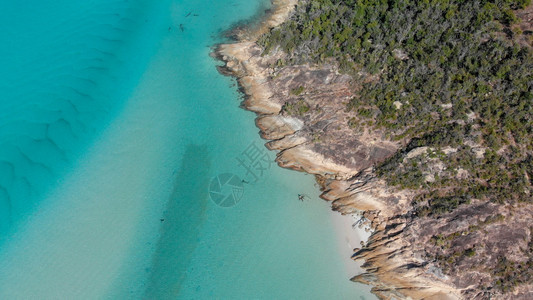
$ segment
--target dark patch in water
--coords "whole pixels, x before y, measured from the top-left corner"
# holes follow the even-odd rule
[[[186,147],[181,166],[176,175],[174,189],[167,203],[164,215],[157,221],[161,223],[160,235],[152,261],[151,272],[143,299],[175,299],[179,293],[181,285],[186,276],[186,271],[193,253],[197,246],[200,239],[199,234],[205,220],[208,200],[208,188],[211,164],[207,146],[190,144]]]

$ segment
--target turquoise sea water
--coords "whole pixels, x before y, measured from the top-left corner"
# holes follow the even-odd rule
[[[255,16],[270,4],[262,0],[159,0],[72,0],[0,2],[0,94],[0,299],[136,299],[279,299],[370,298],[367,288],[347,281],[352,274],[344,265],[326,203],[318,200],[312,177],[281,169],[271,163],[275,154],[266,152],[253,125],[254,114],[238,109],[240,98],[233,79],[217,74],[216,63],[209,55],[212,45],[222,41],[221,32],[239,21]],[[234,191],[227,184],[218,194],[235,196],[238,205],[223,208],[211,201],[209,191],[213,178],[226,172],[245,180]],[[305,202],[298,201],[299,192],[309,196]]]

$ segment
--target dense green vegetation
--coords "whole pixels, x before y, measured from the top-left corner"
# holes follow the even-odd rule
[[[526,8],[532,0],[303,0],[298,6],[296,14],[287,22],[260,38],[259,43],[265,48],[264,55],[278,46],[289,54],[286,64],[315,63],[320,64],[335,62],[341,71],[352,75],[355,80],[354,91],[355,96],[345,107],[354,115],[346,124],[352,128],[367,126],[383,130],[387,138],[401,142],[405,147],[376,168],[377,174],[394,186],[420,191],[413,203],[418,217],[437,217],[475,199],[504,203],[532,202],[533,164],[533,32],[522,32],[518,26],[521,21],[515,14],[516,10]],[[500,278],[495,285],[507,291],[516,281],[507,280],[506,262],[496,268]],[[418,147],[428,147],[426,153],[408,159],[407,154]],[[296,115],[306,113],[307,109],[285,107]],[[457,253],[458,257],[475,255],[475,250],[471,249],[464,253]],[[298,96],[304,89],[291,91]],[[434,243],[444,243],[439,237]]]
[[[494,201],[530,201],[531,183],[525,175],[531,173],[531,152],[533,148],[533,53],[530,45],[516,42],[516,35],[525,35],[512,26],[519,21],[513,11],[528,6],[531,0],[486,0],[472,1],[450,0],[399,0],[395,1],[343,0],[307,0],[300,4],[294,17],[283,25],[260,38],[266,54],[277,45],[290,54],[290,63],[312,62],[321,64],[334,58],[342,70],[353,75],[360,84],[355,97],[346,106],[354,115],[348,125],[353,128],[362,125],[384,128],[390,139],[408,142],[404,150],[379,167],[378,172],[392,184],[405,188],[426,188],[425,198],[434,198],[427,207],[437,213],[449,211],[473,197],[490,199]],[[431,146],[437,152],[444,147],[456,147],[458,151],[442,159],[446,172],[431,182],[426,182],[423,175],[428,172],[432,160],[404,162],[404,156],[408,151],[421,146]],[[486,149],[483,158],[472,154],[472,146]],[[467,170],[467,178],[456,179],[457,169]],[[450,186],[457,188],[443,193],[441,188]]]

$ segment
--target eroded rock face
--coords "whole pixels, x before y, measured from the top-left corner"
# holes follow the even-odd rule
[[[286,58],[283,52],[275,50],[263,57],[262,50],[253,41],[256,34],[249,33],[250,39],[233,44],[221,45],[215,51],[215,56],[225,62],[225,66],[219,68],[222,74],[236,76],[245,97],[241,106],[257,113],[256,124],[269,149],[278,151],[276,161],[280,166],[314,174],[323,191],[321,198],[332,202],[332,209],[344,214],[364,211],[363,216],[375,231],[361,249],[354,249],[354,259],[364,260],[365,273],[355,276],[352,280],[372,285],[374,293],[382,299],[533,299],[533,286],[529,284],[504,293],[493,288],[495,279],[489,271],[505,257],[518,262],[533,242],[530,225],[533,221],[533,205],[525,204],[515,207],[479,202],[464,204],[452,212],[438,217],[419,217],[411,203],[417,191],[398,190],[389,186],[374,174],[373,167],[397,152],[400,147],[398,143],[386,139],[381,132],[349,127],[350,116],[344,109],[356,89],[350,76],[339,73],[335,65],[313,66],[306,65],[278,67]],[[274,23],[266,22],[261,30],[280,23],[282,19],[277,15]],[[438,264],[437,256],[449,258],[450,264]],[[290,12],[290,5],[280,10],[285,18]],[[419,149],[408,155],[423,153],[427,149]]]
[[[371,134],[365,131],[360,132],[347,126],[349,116],[345,109],[346,103],[353,96],[350,76],[339,74],[334,66],[326,66],[317,69],[306,66],[294,66],[282,68],[277,71],[269,67],[284,57],[282,53],[276,52],[271,55],[263,57],[257,45],[249,42],[236,43],[238,44],[222,45],[216,50],[218,57],[226,61],[226,65],[221,69],[224,74],[234,74],[237,78],[246,98],[241,106],[255,112],[259,115],[256,121],[262,137],[273,142],[268,143],[267,147],[282,151],[277,158],[280,165],[310,172],[310,173],[343,178],[349,178],[392,155],[399,148],[396,143],[383,139],[380,134]],[[299,157],[298,163],[288,163]],[[316,161],[320,162],[325,167],[319,168]]]
[[[415,196],[414,192],[396,191],[387,187],[385,183],[375,178],[371,172],[366,172],[346,181],[326,181],[322,183],[325,188],[322,198],[333,201],[332,208],[343,213],[352,213],[356,209],[365,210],[364,217],[370,222],[375,231],[364,246],[355,250],[353,259],[365,261],[362,267],[367,271],[351,280],[374,286],[373,293],[384,299],[411,297],[415,299],[438,297],[437,299],[531,299],[532,289],[531,284],[522,285],[514,290],[503,293],[494,286],[498,278],[493,271],[504,259],[526,265],[533,242],[531,228],[533,221],[533,210],[531,205],[504,206],[488,202],[478,201],[462,206],[450,213],[435,217],[419,217],[411,208],[411,199]],[[446,263],[437,263],[437,257],[444,258]]]
[[[382,298],[431,295],[447,292],[454,289],[442,284],[446,288],[432,287],[436,284],[428,280],[413,281],[422,271],[414,271],[413,267],[407,268],[404,256],[397,255],[397,261],[394,265],[386,253],[393,253],[395,249],[386,245],[392,244],[383,240],[391,229],[386,229],[390,216],[405,213],[410,194],[400,194],[389,188],[372,173],[372,166],[395,153],[399,145],[384,139],[380,133],[374,134],[364,131],[359,132],[347,126],[348,114],[344,111],[346,102],[353,97],[351,77],[338,73],[334,66],[325,66],[317,69],[306,66],[285,67],[277,70],[270,67],[285,56],[278,51],[264,57],[256,44],[247,41],[235,44],[221,45],[215,52],[217,57],[227,63],[219,70],[224,74],[236,76],[243,92],[247,96],[241,106],[258,114],[256,124],[262,137],[270,141],[266,143],[267,148],[279,151],[276,160],[280,166],[315,174],[324,191],[321,197],[332,202],[332,208],[342,213],[366,211],[364,215],[376,230],[368,244],[356,253],[355,259],[364,259],[368,272],[353,278],[353,280],[374,285],[374,292]],[[410,277],[400,276],[394,272],[409,273]],[[406,246],[403,242],[400,248],[404,254]]]

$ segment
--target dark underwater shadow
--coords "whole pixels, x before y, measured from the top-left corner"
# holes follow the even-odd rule
[[[199,234],[206,218],[206,213],[208,198],[208,189],[211,164],[207,145],[200,145],[188,144],[186,148],[179,171],[176,175],[174,189],[167,203],[165,212],[161,220],[160,235],[152,260],[149,278],[143,299],[176,299],[181,287],[181,284],[186,277],[185,273],[193,253],[199,242]]]

